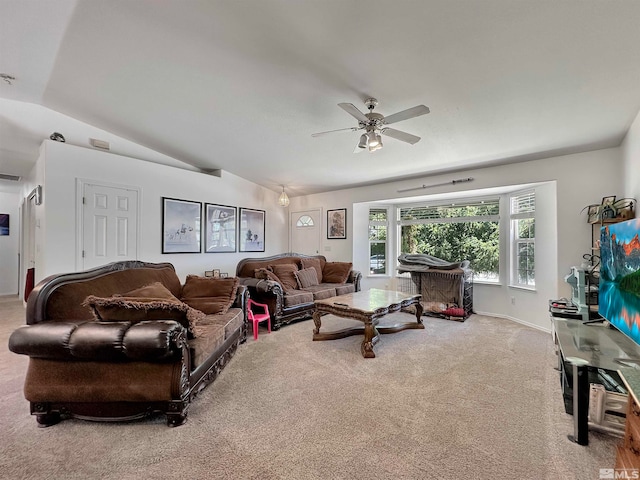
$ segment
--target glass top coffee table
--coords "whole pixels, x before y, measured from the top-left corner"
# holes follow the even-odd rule
[[[376,289],[367,290],[316,301],[313,316],[315,327],[313,334],[313,341],[332,340],[354,335],[364,335],[364,339],[361,345],[361,352],[364,358],[376,358],[372,347],[378,342],[380,334],[395,333],[407,329],[425,329],[422,320],[423,307],[420,302],[421,294],[410,295],[395,291]],[[321,317],[326,314],[332,314],[339,317],[362,321],[365,325],[336,331],[320,333]],[[377,327],[379,320],[387,314],[405,309],[412,306],[416,307],[416,321],[396,324],[391,326]]]

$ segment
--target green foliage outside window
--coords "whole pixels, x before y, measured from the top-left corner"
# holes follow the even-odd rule
[[[427,207],[413,217],[419,221],[426,218],[434,219],[429,223],[419,223],[401,226],[401,248],[403,253],[419,253],[431,255],[447,261],[454,262],[469,260],[476,277],[491,280],[498,280],[499,268],[499,220],[482,220],[482,217],[497,214],[497,201],[495,207],[482,204],[478,205],[466,205],[458,208],[448,207]],[[413,212],[408,209],[401,212],[402,221],[411,221]],[[449,218],[453,221],[443,222],[443,218]]]

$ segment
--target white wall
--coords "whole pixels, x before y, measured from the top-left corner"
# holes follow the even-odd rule
[[[226,172],[220,178],[85,148],[49,141],[43,143],[39,160],[24,184],[23,195],[39,184],[44,185],[43,203],[35,212],[40,224],[36,237],[36,281],[47,275],[76,269],[76,178],[140,187],[142,192],[140,259],[153,262],[168,261],[174,264],[181,279],[190,273],[200,274],[214,267],[233,275],[238,260],[250,256],[267,256],[287,251],[288,211],[320,208],[323,212],[323,228],[326,232],[326,209],[347,208],[347,240],[329,240],[322,236],[321,252],[331,261],[353,261],[356,269],[367,272],[369,267],[368,255],[357,255],[367,251],[367,215],[363,203],[406,197],[414,194],[397,191],[425,184],[437,184],[464,177],[474,177],[473,183],[445,185],[428,190],[433,194],[542,182],[538,196],[537,269],[537,292],[530,292],[494,286],[476,285],[474,299],[476,310],[512,318],[545,329],[549,328],[547,302],[549,298],[569,297],[570,290],[563,280],[571,266],[580,264],[584,253],[590,252],[590,231],[582,208],[608,195],[622,196],[623,181],[620,174],[624,164],[626,177],[636,178],[624,182],[626,197],[638,184],[637,168],[640,149],[640,123],[637,119],[622,148],[614,148],[514,164],[466,171],[292,198],[289,210],[277,206],[278,192],[271,191]],[[161,196],[262,209],[266,210],[266,253],[194,254],[161,255]],[[375,280],[364,278],[364,289],[376,285]]]
[[[77,209],[76,200],[76,179],[139,187],[141,190],[140,248],[138,259],[143,261],[172,263],[182,280],[189,274],[203,275],[205,270],[219,269],[233,277],[237,262],[244,257],[257,257],[276,254],[287,250],[287,227],[286,210],[277,205],[278,194],[227,172],[217,177],[86,148],[46,140],[41,148],[39,160],[25,183],[24,191],[28,192],[38,183],[43,184],[43,203],[37,211],[37,217],[40,221],[40,235],[36,237],[36,248],[39,253],[36,260],[36,282],[48,275],[81,269],[76,264],[79,249],[76,238]],[[262,253],[161,254],[162,196],[182,199],[266,210],[266,251]]]
[[[13,295],[18,294],[19,288],[18,262],[20,230],[19,209],[19,203],[20,195],[18,191],[0,191],[0,213],[10,215],[10,232],[8,236],[0,236],[0,295]]]
[[[640,112],[629,129],[621,146],[623,161],[624,183],[624,197],[629,198],[634,198],[640,201]]]
[[[535,292],[493,286],[477,285],[474,291],[474,302],[476,310],[507,317],[548,330],[550,326],[548,315],[548,302],[549,298],[570,297],[570,287],[563,281],[571,266],[582,264],[582,255],[591,251],[591,232],[584,213],[580,213],[584,206],[599,202],[604,195],[622,195],[622,182],[620,174],[622,163],[620,148],[614,148],[507,165],[490,167],[428,177],[335,191],[326,193],[292,198],[290,209],[315,208],[331,209],[347,207],[348,211],[348,240],[324,240],[323,253],[332,260],[354,261],[354,268],[368,272],[368,256],[358,254],[367,250],[365,209],[353,204],[415,196],[415,192],[398,193],[398,190],[429,184],[441,184],[458,178],[473,177],[473,182],[435,187],[427,191],[431,194],[438,194],[533,183],[546,183],[537,198],[538,205],[537,220],[546,227],[537,232],[536,278],[537,288]],[[376,281],[365,278],[363,288],[372,288]],[[511,304],[511,296],[515,297],[515,305]]]

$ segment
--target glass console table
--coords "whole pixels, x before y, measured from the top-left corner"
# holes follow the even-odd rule
[[[558,368],[561,373],[561,381],[566,412],[574,415],[574,435],[569,438],[582,445],[588,445],[588,436],[589,392],[591,383],[601,384],[609,391],[627,395],[627,389],[617,371],[624,367],[636,368],[640,366],[640,347],[622,333],[604,323],[585,324],[580,320],[552,317],[553,335],[558,348]]]

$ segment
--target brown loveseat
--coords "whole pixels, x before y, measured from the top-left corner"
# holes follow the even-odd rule
[[[277,330],[283,325],[298,319],[311,318],[314,307],[314,301],[355,292],[360,290],[361,273],[351,269],[351,263],[343,262],[327,262],[325,257],[321,255],[311,256],[294,253],[286,253],[268,257],[243,259],[237,265],[236,274],[242,285],[248,287],[252,300],[268,305],[273,328]]]
[[[214,379],[246,337],[246,317],[247,291],[234,279],[226,279],[227,283],[206,284],[207,279],[189,275],[183,288],[172,264],[126,261],[114,263],[88,271],[51,276],[40,282],[28,297],[25,325],[13,332],[9,341],[10,351],[30,356],[24,389],[25,396],[40,426],[54,425],[64,415],[93,420],[126,420],[143,417],[154,412],[165,413],[169,427],[180,425],[186,421],[188,405],[195,395]]]

